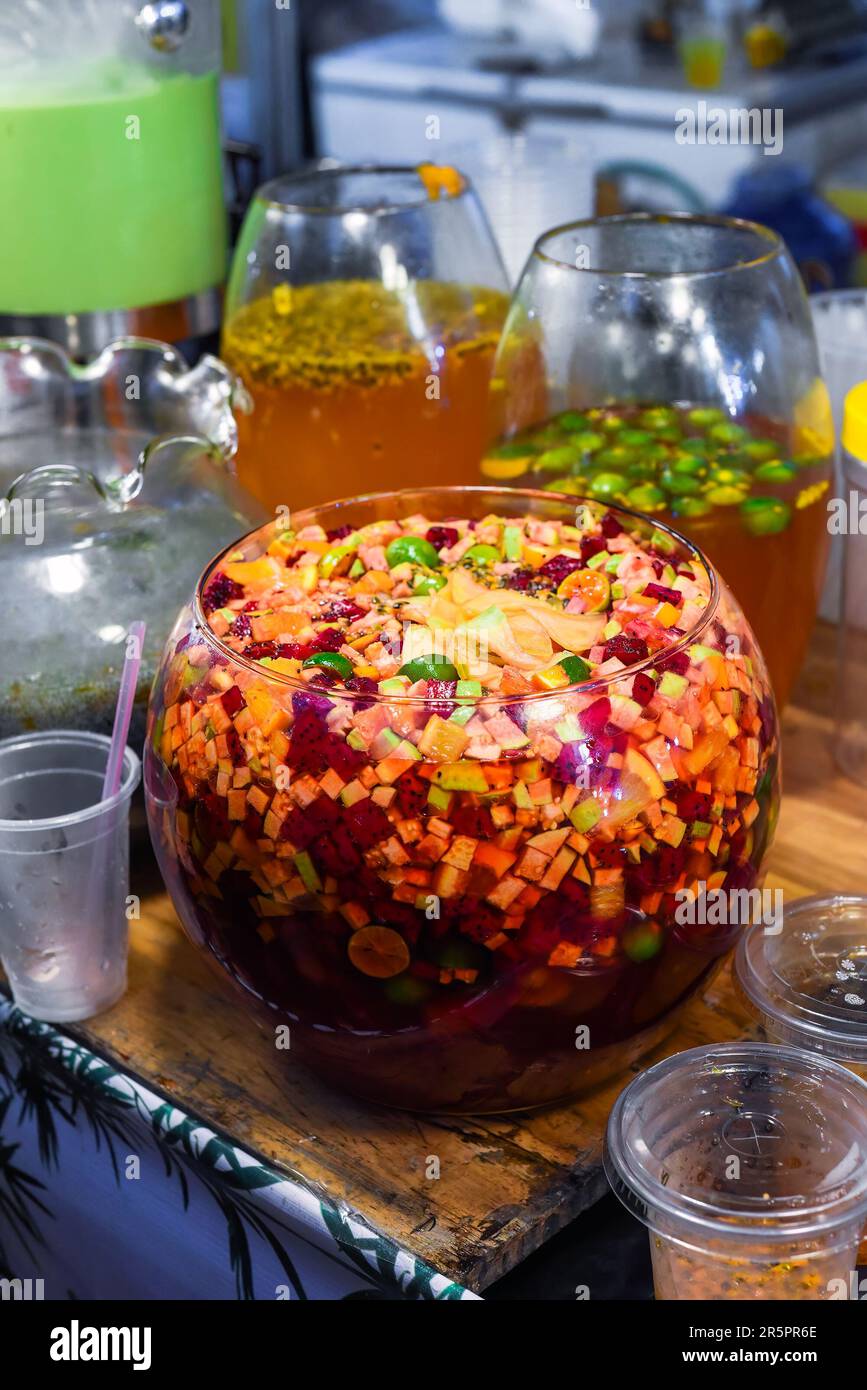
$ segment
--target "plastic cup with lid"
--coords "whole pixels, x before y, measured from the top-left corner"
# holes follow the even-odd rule
[[[764,1029],[769,1040],[798,1046],[845,1064],[867,1080],[867,897],[855,895],[831,895],[799,898],[784,909],[782,930],[775,934],[766,932],[760,925],[748,927],[739,940],[734,967],[734,981],[741,997]]]
[[[867,1083],[837,1063],[792,1047],[746,1042],[696,1048],[674,1055],[643,1072],[620,1094],[609,1119],[604,1158],[606,1173],[618,1198],[649,1228],[656,1298],[662,1300],[833,1300],[851,1297],[859,1238],[867,1213]]]

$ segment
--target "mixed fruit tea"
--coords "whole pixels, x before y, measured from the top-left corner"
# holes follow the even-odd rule
[[[681,921],[677,894],[704,882],[712,888],[750,888],[757,882],[778,804],[776,716],[765,669],[741,613],[692,548],[647,520],[591,503],[572,511],[551,502],[549,514],[393,515],[327,530],[315,522],[284,533],[272,523],[215,563],[169,643],[152,701],[145,774],[154,841],[187,930],[229,974],[267,1025],[290,1024],[294,1057],[369,1099],[414,1109],[505,1111],[555,1101],[619,1071],[670,1028],[678,1008],[713,970],[732,943],[732,926]]]
[[[737,424],[719,408],[653,405],[568,410],[488,451],[481,467],[484,477],[620,503],[666,521],[691,538],[716,565],[742,605],[767,662],[778,702],[785,702],[801,664],[819,602],[828,545],[826,498],[831,476],[830,443],[815,432],[756,419]]]
[[[437,281],[414,282],[411,293],[389,290],[375,280],[327,281],[295,288],[285,285],[235,311],[224,328],[222,354],[248,387],[254,403],[253,413],[239,419],[239,476],[265,506],[297,509],[332,498],[425,483],[464,483],[475,475],[486,441],[487,394],[495,349],[509,301],[500,291]]]

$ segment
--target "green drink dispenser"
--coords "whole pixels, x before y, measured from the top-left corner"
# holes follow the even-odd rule
[[[29,0],[0,1],[0,334],[41,336],[60,342],[74,357],[88,356],[119,335],[134,334],[175,342],[207,336],[219,326],[221,287],[226,269],[226,230],[219,113],[220,0]]]

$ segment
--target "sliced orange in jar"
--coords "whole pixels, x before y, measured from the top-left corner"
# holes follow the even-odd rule
[[[351,962],[360,972],[374,978],[387,979],[399,974],[406,969],[410,962],[410,953],[404,938],[395,930],[381,926],[371,925],[361,928],[355,932],[348,943],[348,953]]]
[[[578,569],[566,576],[558,587],[557,595],[565,600],[575,596],[581,597],[586,605],[585,611],[589,613],[606,610],[610,600],[610,583],[607,575],[599,570],[587,569]]]

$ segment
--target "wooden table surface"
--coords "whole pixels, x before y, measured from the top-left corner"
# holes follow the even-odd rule
[[[360,1211],[369,1222],[447,1275],[480,1293],[601,1195],[606,1186],[599,1162],[604,1125],[623,1078],[572,1105],[523,1116],[454,1118],[410,1116],[369,1107],[325,1088],[260,1034],[182,933],[168,898],[134,875],[133,889],[143,895],[142,921],[133,924],[129,992],[113,1010],[70,1032],[249,1149],[327,1197]],[[834,654],[832,629],[818,629],[806,669],[784,721],[784,802],[766,886],[783,888],[788,899],[814,892],[867,891],[867,794],[836,771],[831,754]],[[653,1057],[706,1042],[742,1036],[749,1028],[733,997],[727,968],[702,998],[693,1002],[678,1029]],[[439,1158],[440,1179],[425,1175],[430,1155]]]

